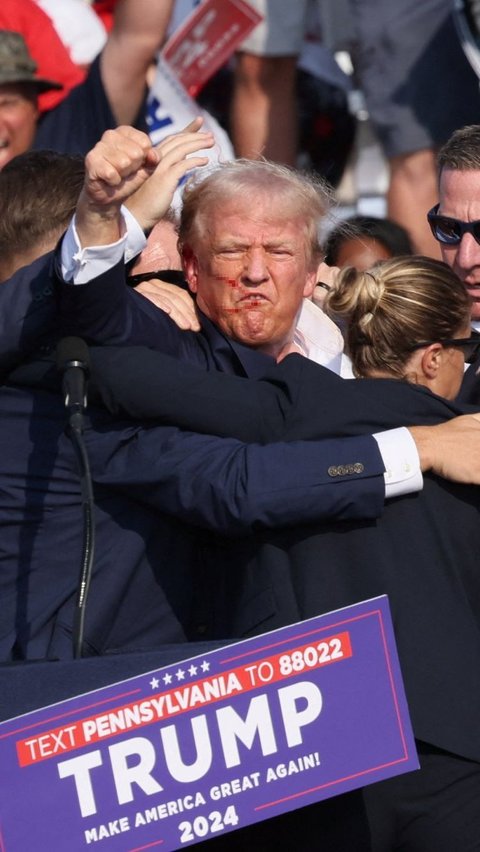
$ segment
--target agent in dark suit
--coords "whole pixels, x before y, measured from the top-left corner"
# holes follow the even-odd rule
[[[470,125],[456,130],[441,149],[438,156],[439,176],[439,203],[427,213],[432,234],[439,243],[443,260],[452,268],[464,283],[472,300],[471,317],[473,326],[478,329],[480,321],[480,132],[480,125]],[[459,396],[459,401],[478,406],[480,402],[480,382],[479,377],[480,359],[476,359],[466,371]]]
[[[325,516],[377,516],[383,508],[383,468],[378,452],[370,454],[370,439],[352,439],[352,453],[364,447],[362,472],[332,486],[327,466],[350,443],[334,441],[246,447],[235,440],[226,441],[182,433],[173,427],[146,429],[115,421],[105,413],[92,407],[86,438],[96,481],[97,543],[93,581],[87,624],[86,653],[97,654],[116,649],[142,649],[185,640],[191,627],[190,597],[195,584],[195,544],[201,527],[242,536],[255,527],[264,528]],[[31,367],[0,390],[0,429],[4,458],[1,501],[3,605],[0,616],[0,659],[70,658],[73,605],[81,558],[81,500],[75,454],[65,431],[65,410],[58,392],[31,388]],[[175,518],[192,526],[178,527]],[[293,494],[291,485],[293,476],[297,484]]]
[[[426,476],[423,492],[387,503],[383,517],[375,522],[318,525],[259,535],[232,548],[225,542],[211,542],[211,588],[216,590],[218,631],[255,632],[255,591],[270,589],[277,602],[276,616],[261,630],[385,592],[389,594],[406,688],[423,768],[420,773],[380,785],[366,793],[371,811],[375,850],[392,850],[401,839],[404,849],[450,850],[455,842],[472,849],[480,834],[477,805],[480,782],[480,737],[477,729],[480,710],[480,584],[476,557],[480,543],[478,488],[445,483],[434,476]],[[469,301],[461,283],[446,267],[431,260],[394,261],[357,278],[352,271],[344,274],[340,289],[331,296],[331,305],[339,314],[350,315],[349,348],[357,374],[379,377],[348,383],[294,355],[278,367],[266,382],[256,383],[259,396],[267,383],[265,428],[291,438],[351,434],[408,422],[439,423],[454,416],[462,409],[447,400],[456,396],[463,375],[464,353],[470,357],[479,344],[469,338]],[[228,413],[221,404],[220,385],[216,376],[215,394],[217,420],[234,432],[234,394],[227,394]],[[143,406],[156,414],[163,408],[161,400],[153,403],[152,384],[147,380],[149,399]],[[198,428],[204,417],[193,398],[190,425]],[[178,393],[179,416],[186,422],[187,397]],[[122,393],[117,383],[121,409],[128,407],[129,389]],[[239,407],[246,404],[239,381],[234,385]],[[134,390],[135,414],[141,409],[139,383]],[[275,410],[271,397],[272,386],[281,403]],[[114,355],[117,370],[124,357],[119,349]],[[110,356],[97,352],[97,365]]]

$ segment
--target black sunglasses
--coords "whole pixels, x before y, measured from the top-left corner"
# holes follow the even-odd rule
[[[480,353],[480,333],[473,331],[471,337],[465,338],[449,339],[431,340],[420,342],[411,348],[412,351],[437,343],[446,348],[453,347],[462,349],[464,357],[465,363],[470,364],[474,362]]]
[[[466,222],[446,216],[438,215],[439,203],[428,212],[427,217],[434,238],[442,244],[451,245],[458,245],[465,233],[471,233],[478,244],[480,244],[480,220],[476,220],[471,222]]]

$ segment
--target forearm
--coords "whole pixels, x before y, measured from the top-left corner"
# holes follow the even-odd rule
[[[93,476],[97,484],[126,490],[130,496],[184,521],[228,535],[247,535],[252,529],[271,528],[336,519],[374,519],[382,513],[384,501],[383,465],[374,439],[365,437],[335,441],[282,443],[265,446],[241,444],[237,441],[182,433],[177,430],[158,427],[144,430],[133,427],[103,434],[90,433],[88,440]],[[346,464],[361,460],[358,472],[332,476],[332,465]]]
[[[170,18],[173,0],[120,0],[115,9],[114,25],[101,57],[101,67],[103,83],[113,112],[119,124],[132,124],[137,116],[146,90],[146,74],[164,40]]]
[[[431,427],[414,426],[409,429],[416,444],[419,456],[422,471],[432,471],[443,478],[469,484],[480,484],[480,414],[470,414],[457,417],[447,422]]]
[[[157,351],[143,347],[91,347],[92,385],[111,414],[131,417],[137,420],[150,420],[202,433],[237,438],[244,441],[272,442],[282,435],[284,425],[290,411],[291,403],[288,391],[280,379],[276,383],[251,381],[241,377],[200,369]]]

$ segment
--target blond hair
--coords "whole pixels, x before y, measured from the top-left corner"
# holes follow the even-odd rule
[[[305,243],[308,262],[317,264],[323,256],[319,233],[319,225],[329,211],[332,199],[332,191],[324,181],[316,175],[303,173],[283,165],[264,160],[249,160],[240,158],[221,164],[205,176],[201,173],[188,181],[183,192],[181,216],[179,231],[179,246],[181,251],[187,245],[194,249],[205,237],[208,227],[209,216],[217,206],[237,200],[251,202],[253,211],[261,193],[268,200],[273,220],[283,216],[287,219],[298,218],[304,221]]]
[[[365,378],[379,371],[390,373],[397,378],[406,378],[406,364],[415,346],[425,340],[438,341],[451,338],[458,334],[469,320],[471,301],[462,282],[446,264],[426,257],[414,256],[384,261],[373,266],[370,271],[360,272],[350,266],[340,272],[334,288],[327,295],[323,309],[335,319],[346,322],[346,350],[351,359],[354,375]]]

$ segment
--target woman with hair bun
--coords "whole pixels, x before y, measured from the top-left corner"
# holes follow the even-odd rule
[[[471,301],[463,284],[456,275],[446,264],[426,257],[412,256],[378,263],[368,271],[361,272],[350,266],[341,271],[334,286],[325,297],[324,310],[340,323],[344,330],[346,351],[351,360],[353,373],[356,377],[385,378],[400,378],[427,387],[432,391],[450,400],[455,398],[459,390],[464,370],[464,354],[469,354],[477,339],[471,337],[470,314]]]

